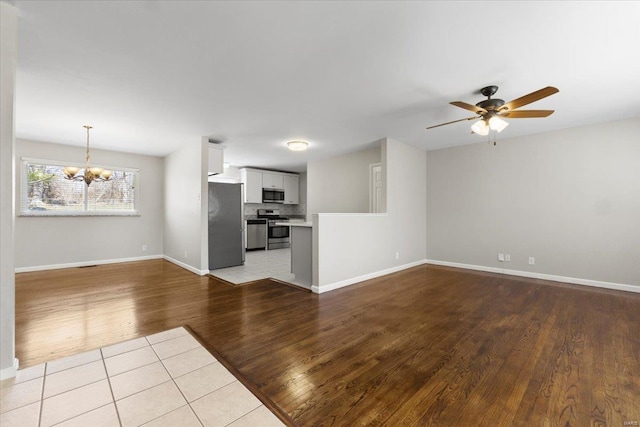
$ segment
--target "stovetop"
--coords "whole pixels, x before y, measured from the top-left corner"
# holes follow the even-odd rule
[[[289,217],[280,216],[280,211],[277,209],[258,209],[257,214],[257,218],[263,218],[271,220],[273,220],[288,221]]]

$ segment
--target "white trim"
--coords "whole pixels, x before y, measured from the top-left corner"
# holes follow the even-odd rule
[[[25,267],[15,268],[15,273],[20,273],[69,268],[85,267],[86,266],[110,264],[150,260],[155,259],[164,259],[185,269],[198,275],[203,276],[209,274],[209,270],[199,270],[189,265],[165,255],[151,255],[147,256],[135,257],[117,259],[101,260],[70,263]]]
[[[86,165],[86,162],[69,162],[58,160],[41,159],[37,158],[25,157],[21,157],[21,161],[24,163],[34,163],[45,164],[51,166],[58,166],[62,167],[69,166],[76,166],[84,169]],[[139,173],[141,169],[136,168],[117,166],[108,166],[97,164],[93,164],[93,161],[91,167],[98,167],[109,170],[117,170],[127,172],[134,172]],[[93,149],[100,151],[100,149]]]
[[[19,368],[19,360],[15,357],[14,360],[13,366],[0,370],[0,380],[3,380],[15,377]]]
[[[38,271],[59,269],[81,267],[87,266],[108,264],[128,262],[150,260],[163,258],[163,255],[150,255],[148,256],[134,257],[117,259],[101,260],[79,262],[71,263],[47,265],[15,268],[15,273],[33,272]]]
[[[387,217],[389,213],[316,213],[318,214],[313,214],[311,215],[316,215],[319,217],[370,217],[368,216],[375,217]]]
[[[312,292],[319,294],[351,285],[357,283],[386,275],[427,263],[425,259],[393,267],[359,276],[321,286],[313,285],[311,288]]]
[[[199,270],[196,268],[183,262],[177,260],[166,255],[162,255],[162,258],[187,270],[191,272],[200,276],[204,276],[209,274],[211,272],[208,270]]]
[[[427,259],[426,262],[428,264],[439,265],[453,267],[458,268],[475,270],[482,271],[497,273],[503,273],[503,268],[497,267],[491,267],[474,265],[459,263],[444,261],[435,260]]]
[[[600,281],[540,273],[490,267],[474,265],[443,261],[427,259],[426,263],[430,264],[482,271],[538,279],[567,283],[586,286],[617,290],[631,292],[640,293],[640,286]]]
[[[125,211],[121,210],[107,211],[99,211],[94,211],[26,211],[15,214],[19,217],[140,217],[141,215],[139,211]]]

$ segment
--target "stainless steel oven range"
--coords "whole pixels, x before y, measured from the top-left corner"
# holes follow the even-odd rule
[[[286,248],[290,247],[290,226],[276,225],[276,223],[287,222],[290,220],[286,217],[280,216],[280,211],[277,209],[258,209],[257,213],[257,217],[267,219],[267,249],[273,249]]]

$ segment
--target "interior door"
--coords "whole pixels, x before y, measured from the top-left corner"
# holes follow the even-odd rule
[[[370,213],[382,213],[382,208],[381,204],[382,200],[383,183],[382,172],[382,167],[380,163],[370,164]]]

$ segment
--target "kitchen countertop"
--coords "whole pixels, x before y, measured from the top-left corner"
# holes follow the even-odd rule
[[[311,228],[313,223],[309,222],[300,222],[292,221],[290,222],[279,222],[274,225],[284,226],[301,227],[306,227]]]

